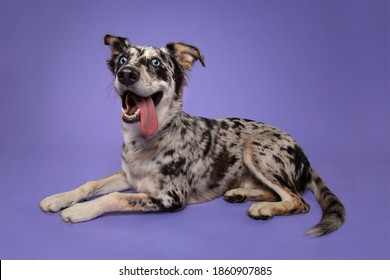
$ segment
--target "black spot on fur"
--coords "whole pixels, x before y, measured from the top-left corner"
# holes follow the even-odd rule
[[[202,135],[201,142],[204,146],[203,151],[203,157],[205,157],[210,153],[212,146],[213,142],[213,138],[211,132],[210,132],[213,128],[217,121],[204,118],[200,118],[200,119],[205,125],[207,129],[204,130]]]
[[[282,176],[278,175],[274,175],[274,178],[278,181],[281,186],[285,187],[289,187],[289,184],[287,179]]]
[[[169,122],[161,129],[162,131],[167,129],[171,127],[173,125],[171,124],[173,123]]]
[[[182,173],[184,172],[184,165],[186,164],[186,160],[184,158],[180,157],[180,158],[176,160],[162,166],[161,169],[161,173],[166,176],[170,176],[169,175],[173,176],[177,176]]]
[[[231,157],[226,148],[227,147],[223,147],[223,148],[217,155],[214,159],[213,165],[213,169],[211,170],[210,177],[211,182],[214,182],[208,187],[212,188],[212,186],[218,185],[218,182],[224,178],[227,172],[229,166],[229,162]]]
[[[325,188],[321,188],[320,192],[322,196],[323,197],[325,198],[326,197],[328,198],[335,195],[326,187]]]
[[[182,129],[181,127],[180,133],[183,138],[185,136],[187,132],[187,128],[183,127]]]
[[[204,142],[203,157],[206,157],[209,153],[211,148],[212,140],[212,136],[209,130],[205,130],[202,135],[201,142],[202,143]]]
[[[217,183],[211,183],[213,184],[209,184],[208,187],[210,189],[214,189],[219,187],[220,185]]]
[[[284,163],[279,156],[275,155],[273,155],[273,159],[274,157],[275,162],[283,166],[284,167],[285,166]]]
[[[252,144],[258,146],[262,146],[262,144],[261,143],[257,141],[253,141]]]
[[[165,62],[163,63],[168,63],[169,65],[169,60],[170,60],[168,56],[167,56],[165,52],[164,52],[160,49],[155,50],[157,51],[161,61]]]
[[[237,184],[238,186],[239,181],[237,176],[233,176],[233,178],[229,179],[226,184],[226,186],[230,189],[236,188]]]
[[[272,135],[276,138],[280,140],[281,138],[281,134],[279,133],[275,133]]]
[[[167,208],[168,211],[176,211],[182,209],[184,205],[178,194],[174,191],[169,191],[168,194],[172,199],[171,205],[168,207]]]
[[[139,57],[144,55],[145,51],[146,50],[138,47],[133,47],[136,51],[137,49],[138,55]]]
[[[251,125],[253,130],[257,130],[259,127],[259,125],[255,123],[252,123]]]
[[[289,159],[290,163],[294,165],[295,167],[294,178],[294,182],[296,189],[300,192],[304,190],[306,185],[311,181],[311,179],[310,164],[306,156],[301,148],[297,145],[293,146],[295,147],[289,147],[288,146],[287,151],[291,156]]]
[[[188,176],[187,177],[187,182],[190,187],[192,186],[194,178],[194,175],[192,174]]]
[[[318,184],[323,184],[323,182],[321,178],[320,177],[316,177],[314,180],[315,183]]]
[[[237,129],[241,130],[241,129],[245,128],[245,126],[240,119],[233,119],[233,123],[232,127],[233,129]]]
[[[216,124],[216,120],[205,118],[200,118],[200,120],[204,122],[208,130],[214,129],[213,128]]]
[[[295,153],[295,149],[293,147],[289,146],[290,147],[284,148],[282,149],[286,150],[289,155],[294,155]]]
[[[156,66],[154,71],[156,75],[158,78],[158,79],[162,80],[166,82],[168,82],[168,78],[169,76],[167,70],[162,66],[158,66],[157,68]]]
[[[157,209],[155,210],[170,211],[176,211],[181,209],[185,205],[179,200],[181,199],[177,200],[174,199],[180,197],[176,194],[178,193],[171,193],[171,201],[170,201],[165,204],[164,203],[162,199],[158,198],[150,198],[151,202],[151,203],[155,205]]]
[[[224,130],[228,130],[230,126],[229,125],[226,121],[221,121],[220,124],[220,128]]]
[[[186,127],[190,126],[190,123],[188,119],[183,118],[182,121],[183,126]]]
[[[152,204],[156,205],[159,211],[160,210],[165,210],[166,208],[161,199],[155,198],[150,198]]]
[[[178,195],[175,191],[171,190],[169,191],[168,192],[168,196],[169,196],[174,199],[174,200],[179,201],[180,199]]]
[[[142,57],[138,59],[138,63],[140,63],[137,65],[142,65],[146,67],[149,72],[150,68],[149,66],[150,66],[149,60],[145,57]]]
[[[172,149],[170,150],[169,150],[164,153],[164,157],[168,156],[172,156],[175,152],[176,151]]]
[[[236,156],[234,155],[230,157],[229,160],[229,166],[233,166],[237,161],[238,160]]]

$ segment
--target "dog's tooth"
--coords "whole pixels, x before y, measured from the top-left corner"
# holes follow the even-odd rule
[[[137,109],[133,114],[129,115],[127,112],[127,110],[124,110],[122,107],[122,112],[125,117],[131,121],[135,119],[139,118],[140,114],[140,109]]]

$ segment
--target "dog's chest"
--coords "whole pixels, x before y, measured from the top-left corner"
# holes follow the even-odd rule
[[[229,135],[228,131],[220,131],[217,122],[204,119],[187,118],[182,124],[154,142],[144,143],[140,141],[126,141],[122,151],[122,167],[126,174],[131,185],[138,190],[165,189],[170,186],[188,190],[189,194],[194,189],[199,191],[218,188],[232,185],[232,176],[239,176],[242,165],[241,144],[238,135]]]
[[[139,144],[135,140],[123,146],[122,151],[122,168],[125,172],[127,176],[129,183],[135,188],[139,189],[142,181],[144,181],[149,178],[157,178],[160,172],[162,164],[168,160],[164,157],[164,153],[161,152],[161,148],[155,145],[145,147]]]

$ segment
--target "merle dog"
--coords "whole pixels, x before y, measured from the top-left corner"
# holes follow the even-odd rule
[[[258,201],[250,206],[248,213],[251,218],[266,220],[278,215],[286,215],[306,213],[310,208],[300,195],[307,188],[313,192],[323,211],[321,222],[306,233],[315,236],[319,236],[332,232],[341,226],[345,218],[345,209],[341,202],[329,189],[310,164],[302,149],[290,135],[272,126],[263,123],[245,119],[230,118],[224,119],[210,119],[191,116],[182,111],[182,99],[186,73],[198,59],[204,67],[204,58],[197,48],[183,43],[169,43],[163,48],[132,46],[126,38],[106,35],[103,42],[111,48],[111,57],[108,61],[108,65],[115,77],[114,85],[121,102],[122,112],[121,119],[124,141],[122,152],[122,171],[99,180],[87,182],[74,190],[50,196],[39,203],[43,211],[57,212],[63,208],[62,217],[64,221],[77,223],[90,220],[109,212],[139,211],[143,212],[180,210],[188,204],[204,202],[224,195],[225,200],[232,203],[241,203],[249,200]],[[136,193],[119,193],[130,188],[136,189]],[[86,202],[78,203],[97,196],[102,196]]]

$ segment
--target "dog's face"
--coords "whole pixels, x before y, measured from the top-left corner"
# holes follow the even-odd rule
[[[104,39],[105,44],[110,46],[111,50],[111,57],[108,61],[108,65],[115,77],[114,85],[117,93],[121,99],[122,109],[122,120],[125,126],[129,128],[134,133],[140,132],[146,137],[153,135],[160,128],[165,126],[177,113],[181,111],[182,97],[182,88],[185,83],[185,72],[190,69],[196,60],[200,60],[204,67],[204,60],[198,49],[192,46],[181,43],[169,43],[165,47],[161,48],[137,46],[132,46],[127,38],[106,35]]]

